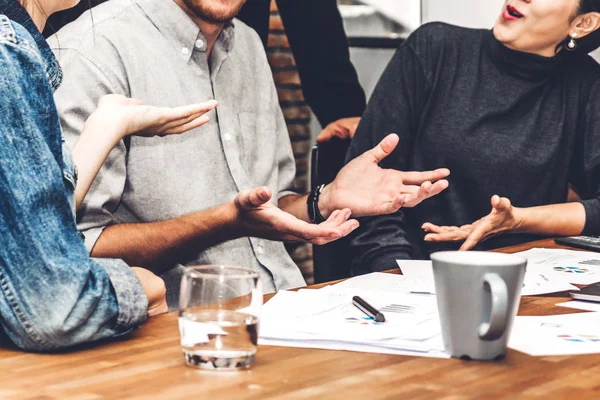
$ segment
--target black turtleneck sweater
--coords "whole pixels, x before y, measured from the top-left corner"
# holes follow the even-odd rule
[[[347,160],[352,159],[374,146],[386,135],[393,132],[400,136],[399,147],[380,165],[401,170],[430,170],[446,166],[451,172],[449,189],[411,209],[403,209],[392,215],[360,219],[361,226],[352,236],[353,274],[396,268],[395,259],[427,258],[432,251],[458,248],[458,243],[424,243],[421,226],[425,221],[440,225],[458,226],[475,221],[491,212],[490,197],[495,194],[508,197],[516,207],[527,207],[565,202],[570,181],[582,196],[586,215],[585,233],[600,233],[600,67],[591,57],[565,51],[551,58],[510,50],[497,41],[491,31],[467,29],[440,23],[431,23],[421,27],[398,49],[379,82],[351,144]],[[508,235],[490,239],[482,244],[483,248],[496,247],[526,240],[523,235]]]

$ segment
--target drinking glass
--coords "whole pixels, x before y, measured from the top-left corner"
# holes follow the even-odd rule
[[[258,273],[251,268],[217,265],[187,267],[181,282],[179,317],[182,350],[187,365],[198,368],[216,370],[236,370],[250,367],[254,359],[257,345],[259,320],[263,299],[263,295]]]

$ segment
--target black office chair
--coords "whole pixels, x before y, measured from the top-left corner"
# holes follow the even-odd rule
[[[321,246],[313,246],[314,277],[315,283],[320,283],[349,277],[351,274],[351,258],[349,252],[349,240],[345,237],[334,242]],[[332,182],[335,178],[340,169],[344,166],[345,156],[351,140],[334,139],[327,142],[317,144],[312,148],[311,171],[311,188],[314,189],[317,185],[326,184]]]

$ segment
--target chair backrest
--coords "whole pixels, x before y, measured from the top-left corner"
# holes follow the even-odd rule
[[[326,245],[313,247],[314,273],[315,284],[345,278],[350,276],[351,260],[349,253],[349,241],[346,237]],[[311,167],[311,187],[314,188],[319,185],[323,184],[327,184],[333,181],[340,169],[344,166],[346,153],[351,140],[333,139],[327,142],[315,145],[312,150]]]

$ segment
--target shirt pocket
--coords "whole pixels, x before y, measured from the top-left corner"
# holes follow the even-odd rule
[[[251,177],[256,184],[265,184],[274,169],[277,169],[277,142],[276,121],[275,116],[271,110],[259,110],[255,111],[238,113],[238,117],[240,128],[240,146],[242,153],[241,161]]]

